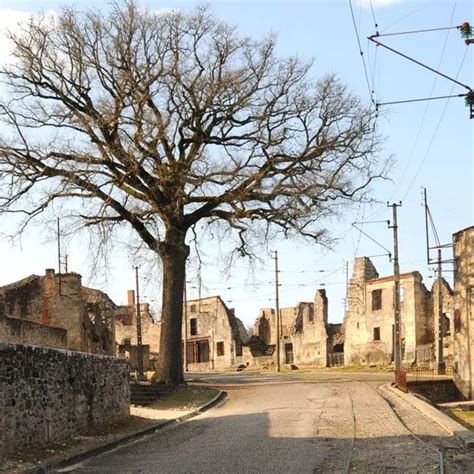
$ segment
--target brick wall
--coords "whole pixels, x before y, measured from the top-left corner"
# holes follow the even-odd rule
[[[129,367],[125,361],[112,357],[65,351],[24,345],[0,343],[0,455],[13,452],[20,447],[45,444],[50,441],[63,439],[115,419],[129,415]]]

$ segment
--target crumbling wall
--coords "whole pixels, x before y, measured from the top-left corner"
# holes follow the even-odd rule
[[[133,290],[128,290],[128,304],[125,306],[119,306],[115,311],[115,324],[114,328],[117,347],[117,354],[122,356],[126,352],[130,352],[130,346],[136,346],[137,342],[137,325],[136,316],[135,293]],[[159,352],[161,325],[159,321],[155,321],[151,313],[149,303],[140,303],[140,310],[142,334],[142,343],[149,346],[149,363],[145,364],[144,367],[153,366],[156,362]],[[134,363],[132,358],[132,367],[135,367]]]
[[[463,230],[453,234],[454,272],[454,357],[455,383],[466,399],[474,399],[474,225]]]
[[[296,330],[291,339],[293,344],[293,357],[295,365],[308,365],[313,366],[326,367],[328,362],[328,335],[327,331],[328,317],[328,302],[325,289],[320,289],[316,291],[313,303],[300,303],[297,307],[297,317]]]
[[[348,308],[345,315],[343,324],[345,337],[344,348],[344,359],[346,365],[361,363],[365,357],[365,349],[368,341],[367,332],[366,295],[365,285],[367,280],[377,278],[379,275],[370,259],[366,257],[355,258],[352,276],[349,283],[348,292]]]
[[[43,325],[47,327],[60,328],[67,330],[67,348],[76,351],[110,354],[114,352],[112,318],[110,311],[104,311],[104,301],[108,301],[112,308],[113,303],[104,293],[94,290],[83,288],[81,275],[75,273],[57,274],[51,269],[47,269],[44,276],[33,275],[15,283],[0,288],[0,314]],[[50,344],[47,337],[41,343],[46,346],[57,347],[56,343]],[[31,340],[23,338],[14,342],[20,343]]]
[[[0,419],[0,454],[8,454],[29,446],[37,447],[52,441],[58,441],[129,415],[129,368],[126,362],[117,358],[16,344],[0,343],[0,398],[2,402],[2,415]]]
[[[9,318],[0,314],[0,341],[7,343],[16,343],[43,346],[61,349],[67,349],[67,331],[63,329],[44,325],[23,319],[13,318]]]
[[[445,362],[447,366],[452,367],[454,363],[454,292],[447,281],[443,279],[441,287],[442,310],[444,317],[444,321],[445,331],[443,341],[443,349]],[[439,317],[438,312],[439,286],[438,279],[436,279],[431,290],[431,320],[434,346],[436,356],[438,352],[438,350]]]

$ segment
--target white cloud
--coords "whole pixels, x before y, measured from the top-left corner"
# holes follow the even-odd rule
[[[6,36],[8,31],[14,31],[20,28],[19,27],[20,23],[27,21],[30,17],[32,13],[31,12],[8,9],[0,9],[0,65],[7,63],[13,48],[11,41]]]
[[[10,31],[14,32],[20,30],[21,24],[27,22],[32,15],[36,15],[39,14],[29,11],[23,11],[10,9],[0,8],[0,65],[7,64],[10,58],[13,47],[12,42],[8,39],[7,34]],[[52,9],[44,13],[48,18],[57,15]]]
[[[360,5],[363,7],[368,7],[372,4],[373,8],[381,7],[385,7],[404,2],[406,0],[360,0]]]

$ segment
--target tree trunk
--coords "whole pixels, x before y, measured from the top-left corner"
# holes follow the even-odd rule
[[[156,382],[172,385],[183,383],[182,334],[183,300],[186,260],[190,249],[185,243],[185,234],[174,229],[167,231],[164,242],[160,244],[158,251],[161,258],[163,271],[163,286],[160,343],[158,366],[154,378]]]

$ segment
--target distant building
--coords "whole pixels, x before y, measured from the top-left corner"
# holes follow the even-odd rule
[[[348,295],[348,308],[344,321],[344,355],[346,364],[387,364],[392,362],[394,358],[394,276],[379,277],[378,273],[369,258],[362,257],[355,260],[353,274],[349,284]],[[431,294],[422,282],[422,277],[418,271],[400,274],[401,322],[402,356],[403,362],[411,364],[415,362],[417,347],[434,342],[434,325]]]
[[[219,296],[204,298],[187,301],[186,310],[186,318],[183,318],[183,345],[186,340],[186,352],[188,371],[202,371],[227,369],[243,363],[243,347],[248,341],[247,332],[242,322],[235,315],[233,310],[228,308]]]
[[[115,338],[117,346],[117,356],[129,359],[132,370],[138,369],[137,330],[137,314],[135,296],[135,290],[129,290],[127,294],[127,305],[120,306],[117,308],[115,320]],[[143,365],[145,370],[155,368],[157,362],[159,351],[161,326],[160,322],[155,320],[152,314],[148,303],[140,303],[140,309],[142,336],[142,343]]]
[[[325,290],[320,289],[315,293],[314,302],[300,302],[295,307],[283,308],[280,311],[281,330],[280,347],[281,352],[280,359],[281,364],[291,364],[299,366],[309,366],[326,367],[332,350],[331,341],[328,335],[329,328],[328,321],[328,302]],[[277,325],[275,309],[270,308],[262,308],[254,326],[254,332],[252,340],[252,357],[248,362],[258,367],[262,366],[266,367],[276,364]]]

